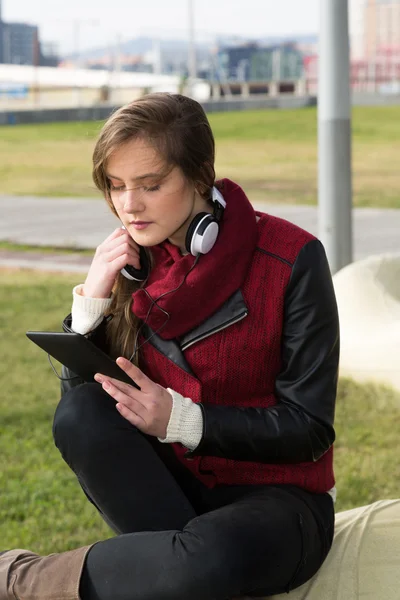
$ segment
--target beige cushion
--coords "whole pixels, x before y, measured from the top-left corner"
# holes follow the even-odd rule
[[[361,381],[374,381],[387,384],[400,390],[400,253],[372,256],[347,266],[334,275],[333,279],[339,310],[341,338],[340,374]]]
[[[269,597],[268,600],[346,600],[400,600],[400,499],[395,500],[381,500],[369,505],[342,512],[336,515],[335,535],[331,551],[318,573],[307,583],[287,594],[282,594]]]

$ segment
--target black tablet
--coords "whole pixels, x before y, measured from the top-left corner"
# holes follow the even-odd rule
[[[28,338],[62,364],[81,377],[85,382],[93,382],[95,373],[100,373],[132,385],[138,389],[140,388],[117,364],[116,362],[83,335],[76,333],[29,331],[26,334]]]

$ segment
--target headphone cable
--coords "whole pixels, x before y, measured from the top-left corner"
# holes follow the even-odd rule
[[[197,264],[201,255],[198,253],[193,264],[185,275],[181,283],[175,288],[164,293],[159,296],[154,300],[150,295],[146,289],[142,288],[143,290],[150,300],[151,304],[144,320],[139,327],[136,334],[135,339],[134,346],[134,350],[129,360],[132,361],[138,351],[151,339],[164,328],[172,316],[164,309],[157,304],[160,299],[166,296],[179,290],[185,282],[187,278]],[[147,321],[151,313],[153,306],[155,306],[163,313],[167,316],[166,321],[141,344],[137,348],[138,338],[141,330],[147,323]]]

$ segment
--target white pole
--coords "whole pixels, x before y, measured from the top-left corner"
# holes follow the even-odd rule
[[[188,70],[189,80],[193,82],[196,77],[197,72],[196,63],[195,37],[194,28],[194,0],[188,0],[189,26],[189,37],[188,60]]]
[[[332,273],[336,272],[352,261],[352,192],[351,169],[351,110],[349,72],[348,0],[324,0],[320,5],[319,68],[318,100],[319,192],[319,236],[325,247]]]
[[[116,37],[116,48],[115,65],[115,69],[114,88],[116,92],[114,100],[116,104],[123,104],[122,96],[121,81],[122,59],[122,36],[118,33]]]
[[[81,107],[82,101],[82,91],[80,85],[80,66],[81,68],[80,59],[80,20],[77,19],[73,21],[74,33],[74,52],[76,56],[75,61],[75,101],[77,107]]]
[[[161,50],[161,43],[160,38],[156,37],[158,38],[153,38],[152,44],[153,64],[153,72],[158,75],[162,73]]]

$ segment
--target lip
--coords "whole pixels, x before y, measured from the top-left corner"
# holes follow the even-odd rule
[[[130,223],[134,228],[139,230],[144,229],[150,225],[151,223],[152,222],[135,221],[130,222]]]

